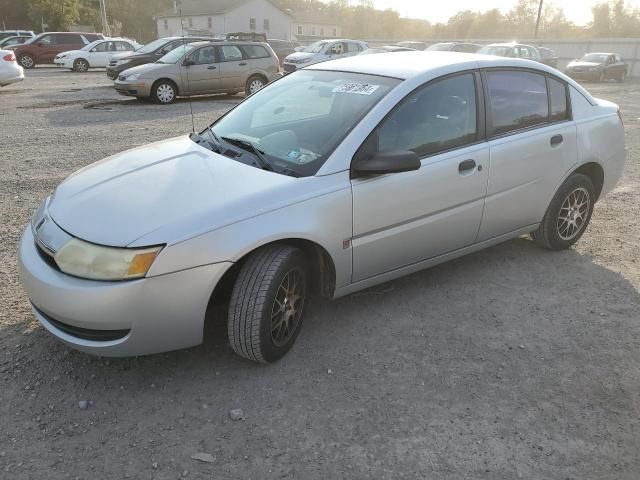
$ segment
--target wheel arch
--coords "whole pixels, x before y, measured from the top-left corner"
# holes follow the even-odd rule
[[[336,283],[336,270],[335,263],[329,252],[317,242],[305,238],[291,237],[270,241],[255,247],[243,254],[225,273],[212,292],[210,303],[220,303],[229,298],[232,289],[238,274],[247,259],[256,251],[266,247],[281,244],[296,247],[303,251],[309,262],[310,273],[312,285],[312,291],[317,293],[324,297],[331,298],[334,294]]]
[[[579,173],[588,176],[591,180],[594,186],[596,194],[596,201],[598,200],[602,191],[604,183],[604,169],[599,163],[595,162],[589,162],[581,165],[572,172],[569,176],[575,173]]]
[[[176,90],[176,96],[178,96],[182,95],[181,91],[180,90],[179,84],[180,83],[168,76],[164,76],[154,80],[154,81],[151,87],[151,93],[153,94],[154,91],[157,84],[162,81],[167,81],[172,83]]]

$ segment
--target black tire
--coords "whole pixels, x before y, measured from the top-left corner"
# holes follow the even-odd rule
[[[174,103],[178,95],[178,91],[177,87],[173,81],[164,79],[156,82],[152,87],[151,92],[151,96],[156,103],[164,105],[168,105]],[[168,93],[172,90],[173,94]]]
[[[75,60],[73,66],[73,71],[79,73],[85,73],[88,71],[89,67],[89,62],[86,60],[81,58]]]
[[[30,55],[26,54],[20,56],[19,61],[21,66],[26,69],[31,69],[36,67],[36,63],[34,58]]]
[[[247,81],[245,88],[245,92],[247,96],[251,95],[255,93],[266,86],[267,80],[263,76],[259,75],[252,75]]]
[[[270,363],[278,360],[289,351],[296,339],[302,325],[304,304],[307,296],[308,272],[304,254],[300,249],[285,245],[272,245],[258,250],[249,257],[240,270],[231,294],[228,317],[228,334],[231,347],[239,356],[261,363]],[[291,293],[299,290],[300,295]]]
[[[587,175],[575,173],[569,177],[558,190],[552,200],[538,229],[530,235],[542,247],[553,250],[560,250],[568,248],[577,242],[585,231],[591,219],[596,199],[595,189],[591,180]],[[575,205],[582,205],[585,198],[588,202],[584,210],[578,208],[576,214],[573,209]],[[567,221],[564,217],[573,217],[572,221]],[[578,197],[571,196],[578,193]],[[571,199],[575,197],[575,203]]]

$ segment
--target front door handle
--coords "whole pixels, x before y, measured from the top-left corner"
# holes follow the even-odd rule
[[[476,167],[476,163],[474,159],[470,159],[464,161],[459,164],[459,173],[464,174],[462,173],[468,172],[472,170]]]
[[[247,64],[246,62],[243,62],[239,63],[239,66],[246,66]]]
[[[211,65],[213,66],[208,66],[207,69],[210,70],[214,70],[218,67]]]
[[[557,135],[555,135],[551,138],[550,143],[552,147],[555,147],[563,143],[563,136],[559,134]]]

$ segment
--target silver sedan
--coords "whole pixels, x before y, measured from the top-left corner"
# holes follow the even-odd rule
[[[280,359],[292,346],[301,328],[306,301],[313,292],[333,299],[528,233],[543,247],[556,250],[571,247],[586,230],[596,201],[613,188],[621,175],[625,157],[624,134],[618,106],[593,97],[578,84],[555,70],[531,61],[464,54],[409,52],[356,57],[323,63],[293,73],[257,92],[203,131],[128,151],[87,167],[66,179],[35,213],[22,238],[19,252],[21,277],[39,323],[64,343],[89,353],[108,356],[142,355],[188,347],[202,343],[205,313],[211,300],[228,302],[228,334],[231,347],[242,357],[264,363]]]

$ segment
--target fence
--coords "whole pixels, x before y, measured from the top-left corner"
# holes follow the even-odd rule
[[[628,66],[628,76],[633,77],[640,77],[640,38],[608,38],[606,39],[560,39],[556,40],[542,39],[525,39],[519,40],[520,43],[533,45],[552,49],[559,58],[558,69],[562,71],[570,61],[582,57],[585,53],[595,52],[616,53],[622,56]],[[466,39],[463,41],[480,44],[501,43],[506,40],[474,39]],[[371,46],[380,45],[395,44],[399,40],[367,40]],[[429,45],[435,43],[455,40],[431,40],[421,40]]]

